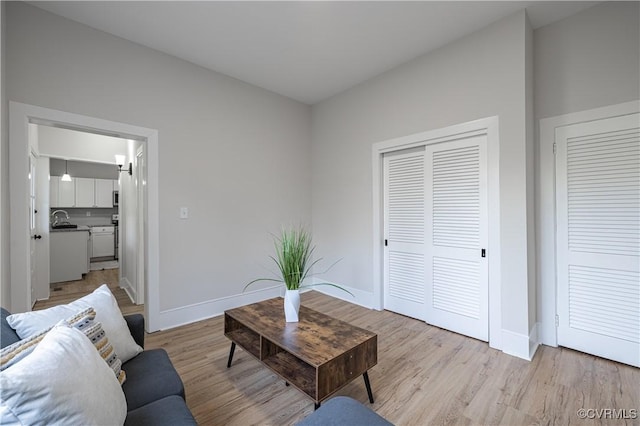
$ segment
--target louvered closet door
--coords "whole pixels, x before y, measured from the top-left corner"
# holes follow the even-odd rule
[[[426,322],[440,327],[488,342],[488,260],[480,254],[487,246],[488,234],[486,152],[486,135],[472,138],[426,146],[426,159],[428,166],[427,181],[427,260],[426,264],[427,286]]]
[[[384,189],[384,231],[387,241],[384,264],[384,300],[386,309],[415,318],[424,320],[426,311],[425,280],[425,155],[423,148],[419,150],[401,153],[393,153],[385,155],[383,169]]]
[[[636,366],[640,365],[640,115],[634,114],[557,128],[556,134],[557,273],[558,285],[558,343],[564,346]]]

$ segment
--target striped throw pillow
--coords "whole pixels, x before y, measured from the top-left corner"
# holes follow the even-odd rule
[[[121,369],[122,363],[108,339],[104,330],[100,322],[95,321],[96,313],[94,309],[90,307],[73,316],[65,321],[69,325],[80,330],[89,338],[96,348],[101,356],[114,372],[121,385],[126,381],[126,375],[125,371]]]
[[[0,350],[0,372],[15,364],[29,355],[38,344],[51,329],[48,329],[44,331],[14,343]]]
[[[126,379],[126,375],[125,371],[121,369],[122,362],[115,352],[104,331],[100,322],[95,321],[96,314],[94,309],[90,307],[82,311],[63,321],[64,323],[81,331],[85,334],[94,345],[101,356],[113,371],[120,384],[124,383]],[[4,348],[0,352],[0,371],[10,367],[29,355],[43,338],[53,327],[22,340]]]

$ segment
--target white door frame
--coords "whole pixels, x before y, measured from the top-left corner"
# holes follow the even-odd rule
[[[640,101],[632,101],[614,105],[568,114],[547,118],[540,120],[539,167],[536,184],[539,191],[537,195],[536,224],[538,238],[536,242],[537,275],[538,313],[538,338],[540,343],[550,346],[558,347],[556,321],[557,310],[556,219],[556,193],[555,158],[554,149],[556,129],[560,127],[631,114],[640,112]]]
[[[142,141],[147,144],[147,199],[146,220],[148,225],[145,244],[148,249],[145,268],[148,272],[148,297],[145,306],[146,327],[149,332],[159,330],[159,212],[158,189],[158,130],[76,114],[10,101],[9,106],[9,146],[10,212],[11,228],[10,232],[11,256],[10,262],[11,284],[11,311],[16,312],[24,312],[30,310],[29,243],[28,200],[28,159],[29,153],[28,124],[32,123],[59,126],[87,132],[101,134]]]
[[[137,223],[136,227],[137,237],[137,265],[136,272],[137,276],[136,291],[136,304],[141,304],[145,303],[146,273],[144,266],[146,262],[146,252],[144,238],[146,232],[144,228],[146,223],[145,218],[146,205],[145,200],[145,189],[144,176],[146,172],[146,168],[145,149],[142,143],[136,150],[135,157],[136,159],[135,163],[137,167],[136,174],[136,216]]]
[[[487,154],[488,204],[489,215],[488,228],[488,246],[489,300],[489,345],[493,348],[502,349],[501,271],[499,157],[499,118],[495,116],[456,125],[375,143],[372,149],[373,196],[373,308],[383,310],[383,267],[384,263],[383,202],[382,198],[383,180],[382,171],[383,157],[385,153],[441,142],[466,138],[479,135],[487,135]]]

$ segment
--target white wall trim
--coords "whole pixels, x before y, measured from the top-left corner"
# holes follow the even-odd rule
[[[534,324],[528,335],[521,334],[506,330],[502,330],[502,351],[507,354],[531,361],[539,345],[537,337],[538,329],[537,324]]]
[[[136,292],[133,285],[130,282],[126,277],[121,275],[120,280],[119,287],[123,289],[131,301],[131,302],[135,304],[136,302]]]
[[[539,334],[538,330],[539,330],[540,323],[536,322],[532,328],[529,334],[529,355],[528,360],[532,360],[540,344],[539,341]]]
[[[551,346],[557,346],[557,330],[555,324],[555,319],[557,312],[556,245],[555,156],[553,150],[556,131],[560,127],[608,118],[626,115],[640,112],[640,101],[633,101],[579,112],[547,118],[540,120],[539,164],[537,176],[538,198],[536,204],[537,253],[537,298],[540,303],[538,336],[540,343]]]
[[[158,130],[132,125],[10,101],[9,106],[10,188],[11,250],[11,311],[16,312],[24,312],[30,310],[29,301],[30,284],[29,263],[29,227],[27,214],[28,204],[27,196],[28,188],[27,176],[29,147],[28,138],[28,123],[48,125],[56,124],[94,133],[103,134],[142,141],[147,144],[147,206],[146,217],[148,229],[145,242],[147,249],[147,279],[145,312],[147,331],[158,331],[160,286],[159,277],[159,214],[158,181],[159,168],[158,157]]]
[[[498,349],[502,348],[501,267],[500,220],[500,200],[499,153],[500,149],[499,134],[499,118],[495,116],[460,124],[375,143],[372,148],[373,205],[373,294],[371,306],[375,309],[383,310],[383,245],[384,237],[383,232],[382,167],[383,155],[389,152],[478,135],[487,135],[488,186],[489,228],[488,236],[489,290],[489,346]]]
[[[341,285],[339,286],[351,292],[356,297],[353,297],[347,293],[335,287],[324,285],[315,285],[312,287],[307,287],[311,290],[319,292],[342,300],[351,303],[370,309],[374,309],[374,293],[364,291],[356,288]],[[314,278],[314,284],[319,283],[326,282],[328,281]]]
[[[278,285],[267,288],[253,291],[201,302],[181,307],[165,310],[160,312],[158,322],[159,330],[164,330],[173,328],[199,321],[215,317],[223,314],[225,310],[231,309],[253,303],[276,297],[280,297],[283,293],[283,285]]]

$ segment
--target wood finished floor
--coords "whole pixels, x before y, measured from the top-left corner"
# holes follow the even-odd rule
[[[304,305],[378,334],[378,363],[369,373],[376,403],[369,405],[363,380],[359,378],[335,394],[352,396],[397,425],[483,425],[620,424],[639,425],[639,419],[603,420],[579,419],[576,412],[581,409],[625,409],[628,417],[632,409],[640,413],[640,369],[567,349],[541,346],[531,363],[490,348],[488,344],[431,326],[419,321],[386,311],[369,310],[316,292],[302,294]],[[147,335],[146,348],[163,348],[167,350],[185,385],[188,405],[200,425],[293,425],[313,411],[313,403],[292,387],[286,387],[283,381],[242,349],[237,349],[230,370],[226,365],[230,342],[223,336],[223,316]],[[124,312],[138,312],[142,309],[131,304],[122,290],[110,285]],[[83,290],[70,288],[66,296],[58,291],[48,306],[80,297]],[[89,277],[100,282],[107,275]]]
[[[119,269],[106,269],[98,271],[91,271],[83,276],[82,280],[51,284],[50,289],[50,297],[48,300],[38,301],[34,306],[34,310],[44,309],[49,307],[67,303],[90,293],[101,285],[106,283],[116,298],[123,314],[138,313],[143,313],[144,305],[134,305],[130,300],[125,291],[119,288]]]

